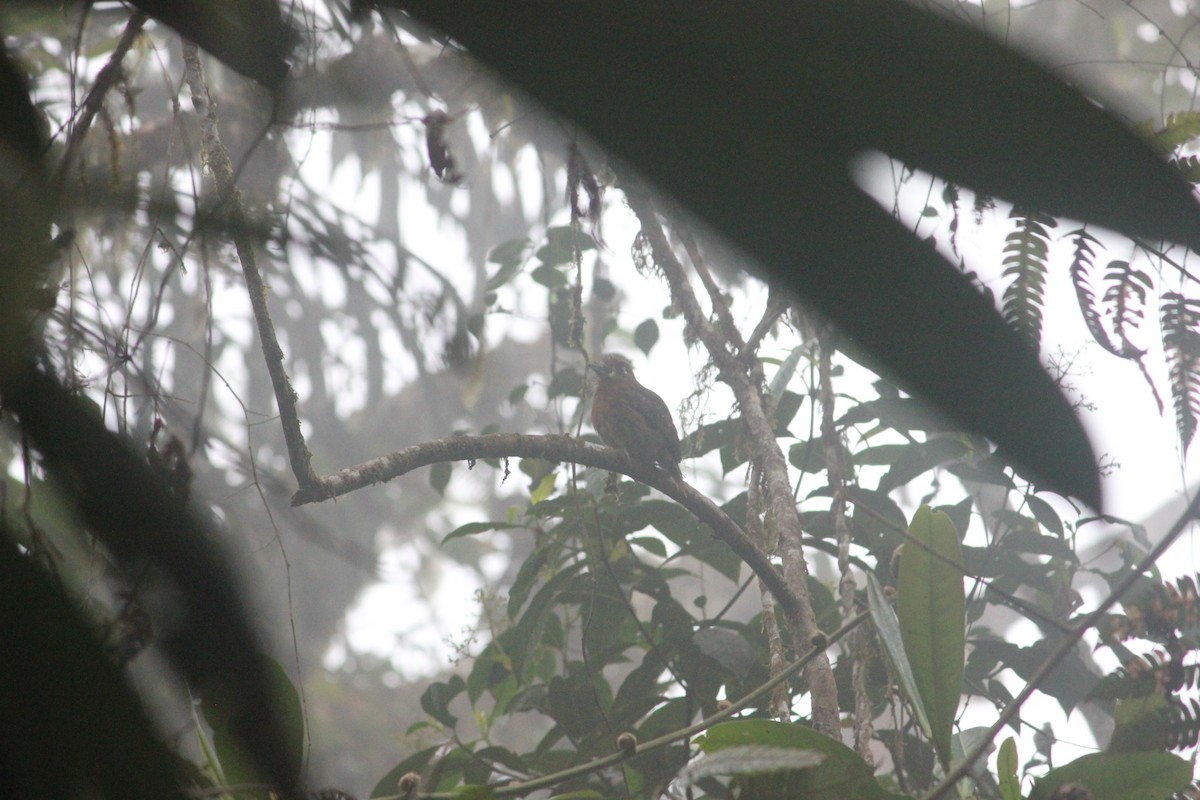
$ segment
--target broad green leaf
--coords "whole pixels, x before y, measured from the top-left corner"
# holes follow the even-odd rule
[[[448,682],[433,682],[421,696],[420,703],[423,710],[437,721],[452,729],[457,725],[457,719],[448,709],[449,704],[460,694],[466,690],[466,682],[459,676],[455,675]]]
[[[421,773],[434,758],[443,747],[442,743],[418,751],[409,757],[402,760],[380,779],[372,790],[370,796],[371,798],[397,794],[399,779],[410,772]]]
[[[554,490],[557,476],[555,472],[550,472],[541,479],[531,494],[530,503],[532,505],[542,502],[550,497]]]
[[[717,724],[694,741],[705,754],[712,754],[729,747],[762,746],[816,752],[824,757],[819,766],[788,773],[782,781],[773,775],[751,780],[743,797],[802,797],[806,800],[889,800],[904,797],[885,791],[874,778],[873,771],[852,749],[808,727],[768,720],[741,720]],[[765,785],[765,789],[758,793],[750,790]]]
[[[781,398],[805,352],[805,347],[801,345],[794,348],[776,371],[769,385],[769,390],[772,397]]]
[[[961,694],[965,653],[965,602],[961,546],[955,525],[945,513],[932,511],[923,505],[916,513],[909,527],[899,567],[897,611],[903,643],[919,693],[923,700],[932,730],[935,747],[944,767],[950,763],[952,729]]]
[[[1085,755],[1068,764],[1051,771],[1036,781],[1029,800],[1050,800],[1057,788],[1067,783],[1077,783],[1087,787],[1093,800],[1167,800],[1188,786],[1192,778],[1192,766],[1188,761],[1169,753],[1154,753],[1110,754],[1100,753]]]
[[[1060,537],[1064,535],[1064,528],[1060,517],[1050,504],[1035,495],[1029,495],[1026,499],[1027,504],[1037,520],[1043,527],[1051,531]]]
[[[250,784],[262,782],[262,773],[254,765],[252,756],[236,733],[236,710],[229,706],[228,699],[217,692],[204,694],[201,699],[201,711],[212,730],[213,745],[225,779],[231,784]],[[261,668],[277,707],[280,723],[286,740],[283,749],[289,761],[289,768],[299,779],[303,758],[305,732],[303,710],[298,692],[282,666],[270,656],[260,655]]]
[[[928,738],[932,738],[932,728],[905,651],[898,620],[896,614],[874,574],[867,573],[867,588],[869,609],[886,658],[890,664],[892,673],[913,710],[922,730]]]
[[[522,526],[507,523],[495,522],[472,522],[460,526],[445,536],[442,540],[441,544],[443,545],[455,539],[490,531],[496,531],[522,527]]]
[[[523,260],[531,244],[530,240],[526,237],[521,237],[501,243],[492,248],[486,260],[491,263],[505,264]]]
[[[485,291],[489,292],[494,291],[508,283],[514,277],[519,273],[524,263],[523,258],[516,258],[512,260],[499,262],[499,267],[494,274],[489,277],[485,286]],[[497,260],[494,255],[488,259],[491,261]]]
[[[903,450],[892,464],[890,470],[879,480],[878,491],[886,493],[906,484],[925,472],[966,454],[968,450],[968,445],[959,438],[937,437],[924,442],[905,445]]]
[[[788,426],[795,416],[803,402],[803,396],[797,393],[786,390],[781,394],[776,396],[777,400],[772,422],[774,435],[778,437],[791,436]]]
[[[1018,757],[1015,739],[1011,735],[1001,745],[997,759],[997,770],[998,786],[1002,800],[1022,800],[1020,788],[1020,781],[1017,773],[1018,763]]]

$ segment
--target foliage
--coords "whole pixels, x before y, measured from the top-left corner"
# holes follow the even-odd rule
[[[1112,564],[1080,559],[1074,541],[1088,519],[1051,488],[1099,502],[1093,459],[1067,404],[1021,341],[1041,343],[1058,213],[1195,245],[1197,208],[1187,191],[1200,127],[1191,111],[1143,128],[1151,147],[1033,65],[946,21],[878,0],[820,7],[766,26],[754,7],[686,17],[644,10],[635,41],[616,7],[550,9],[498,26],[489,7],[467,15],[446,4],[401,4],[444,30],[431,34],[403,12],[316,4],[285,24],[275,3],[246,0],[221,4],[134,3],[142,12],[96,8],[76,19],[32,3],[4,21],[24,48],[0,60],[4,99],[1,232],[0,395],[18,433],[2,445],[8,475],[0,501],[6,650],[0,752],[0,787],[7,796],[297,795],[323,771],[307,757],[368,709],[320,697],[310,682],[389,541],[424,553],[409,577],[432,595],[434,573],[457,561],[478,585],[478,626],[460,644],[456,666],[372,704],[417,696],[419,720],[350,739],[342,761],[374,748],[388,760],[351,773],[374,797],[507,797],[548,790],[555,797],[938,797],[969,780],[980,795],[1048,797],[1074,783],[1098,797],[1169,796],[1191,782],[1190,764],[1170,751],[1197,745],[1195,582],[1143,578],[1162,548]],[[1096,258],[1122,245],[1078,227],[1068,271],[1089,335],[1156,385],[1139,340],[1149,297],[1159,293],[1168,384],[1186,451],[1200,415],[1197,300],[1165,289],[1175,264],[1167,248],[1134,238],[1131,257],[1109,259],[1096,300]],[[1006,284],[999,314],[958,270],[849,184],[846,162],[868,147],[942,174],[955,237],[961,190],[977,189],[977,216],[991,214],[984,192],[1019,201],[998,265]],[[686,484],[596,443],[586,429],[589,358],[630,345],[660,365],[682,359],[681,343],[703,364],[687,402],[709,414],[683,415]],[[994,776],[978,760],[1034,690],[1070,709],[1096,698],[1115,701],[1115,732],[1103,751],[1051,769],[1049,750],[1021,765],[1015,740],[1004,742]],[[643,182],[646,174],[777,272],[768,286],[725,269],[737,260]],[[342,207],[305,164],[319,141],[331,178],[376,187],[377,215]],[[253,633],[225,552],[286,608],[260,611],[277,644]],[[464,45],[573,121],[544,125],[526,101],[478,72]],[[677,37],[729,65],[768,59],[700,81],[664,43]],[[1121,666],[1106,677],[1078,640],[1096,624]],[[1003,708],[989,731],[961,729],[964,699]],[[153,704],[154,723],[195,743],[169,752],[125,677]],[[415,196],[454,232],[446,239],[407,216]],[[820,32],[795,66],[788,43],[802,18]],[[532,159],[544,167],[541,212],[520,179]],[[1085,613],[1073,599],[1087,582],[1106,581],[1109,595]],[[364,660],[350,681],[403,684],[397,669],[370,670]],[[268,93],[200,57],[194,44],[272,91]],[[1032,643],[1010,641],[1014,614],[1038,631]],[[598,70],[617,41],[629,60],[622,69]],[[1117,185],[1138,200],[1105,201],[1094,185]],[[645,369],[641,380],[661,391],[672,378]],[[51,765],[56,736],[71,752]],[[630,163],[608,159],[588,132]],[[970,69],[990,78],[962,89]],[[1163,648],[1137,654],[1132,638]]]

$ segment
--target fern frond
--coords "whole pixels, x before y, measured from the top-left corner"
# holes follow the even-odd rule
[[[1185,453],[1196,431],[1198,418],[1200,414],[1200,301],[1186,299],[1177,293],[1170,292],[1163,295],[1161,313],[1164,348],[1169,367],[1169,377],[1172,399],[1176,410],[1177,427]]]
[[[1174,158],[1170,159],[1169,163],[1180,171],[1184,179],[1192,183],[1200,183],[1200,157],[1193,155],[1184,157]]]
[[[1194,747],[1200,742],[1200,701],[1194,698],[1184,699],[1175,697],[1169,706],[1169,711],[1167,733],[1167,748],[1174,750],[1181,750]]]
[[[1154,147],[1164,153],[1169,153],[1182,146],[1200,137],[1200,112],[1194,111],[1187,111],[1168,115],[1162,127],[1150,130],[1150,140]]]
[[[1071,275],[1087,326],[1094,339],[1112,354],[1136,362],[1156,402],[1161,415],[1165,406],[1144,361],[1145,349],[1134,346],[1128,336],[1129,329],[1136,327],[1144,317],[1145,292],[1151,285],[1149,276],[1143,271],[1132,269],[1127,261],[1113,261],[1109,263],[1105,279],[1108,285],[1102,300],[1111,307],[1108,315],[1112,321],[1114,331],[1121,339],[1118,347],[1104,336],[1104,331],[1094,307],[1090,308],[1084,304],[1092,300],[1090,285],[1087,280],[1093,254],[1088,240],[1097,241],[1080,230],[1087,240],[1077,236],[1075,254],[1071,267]]]
[[[1058,221],[1047,215],[1015,206],[1010,215],[1015,221],[1014,230],[1007,236],[1003,252],[1004,277],[1013,278],[1003,295],[1003,314],[1007,322],[1030,343],[1035,350],[1039,348],[1040,342],[1049,239],[1048,229],[1056,226]]]
[[[1129,331],[1137,328],[1143,319],[1147,290],[1151,285],[1150,279],[1144,271],[1133,269],[1127,261],[1115,260],[1108,263],[1104,280],[1107,286],[1102,300],[1110,306],[1109,315],[1113,329],[1121,341],[1121,349],[1130,354],[1124,357],[1137,357],[1144,353],[1144,349],[1135,347],[1129,339]]]
[[[960,220],[958,203],[959,199],[959,187],[955,184],[947,182],[943,190],[942,198],[951,213],[951,219],[949,225],[951,251],[961,258],[961,254],[958,249],[957,236]]]
[[[1090,273],[1093,266],[1094,252],[1091,245],[1100,243],[1082,228],[1072,232],[1074,250],[1069,272],[1075,291],[1080,310],[1088,330],[1093,339],[1107,351],[1120,357],[1125,357],[1122,351],[1113,344],[1102,324],[1099,312],[1096,307],[1094,294],[1090,279]]]

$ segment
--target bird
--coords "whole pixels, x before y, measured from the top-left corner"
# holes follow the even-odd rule
[[[588,367],[599,376],[592,400],[591,424],[606,445],[626,451],[635,462],[648,466],[658,465],[678,480],[682,479],[679,463],[681,459],[680,442],[670,410],[660,396],[640,384],[634,375],[631,360],[619,354],[605,354]]]

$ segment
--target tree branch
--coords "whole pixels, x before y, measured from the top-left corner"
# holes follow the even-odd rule
[[[227,210],[233,242],[245,279],[268,371],[276,398],[291,467],[301,488],[309,487],[317,480],[311,464],[312,456],[305,443],[300,426],[297,397],[284,366],[284,355],[277,338],[267,303],[265,283],[258,269],[253,240],[248,234],[247,217],[235,181],[232,161],[219,136],[216,106],[208,90],[196,45],[184,39],[182,46],[186,79],[192,96],[192,101],[201,122],[204,161],[216,184],[219,201]]]
[[[624,451],[599,446],[565,435],[544,436],[507,433],[478,436],[459,436],[412,446],[313,480],[311,484],[298,490],[292,497],[293,506],[328,500],[374,484],[385,482],[423,467],[442,462],[467,461],[471,467],[480,459],[537,458],[554,462],[572,462],[623,474],[656,489],[677,502],[707,526],[741,558],[769,588],[782,607],[795,614],[801,603],[777,569],[734,520],[705,496],[685,482],[676,480],[664,471],[633,462]]]
[[[56,192],[61,190],[77,151],[87,134],[109,91],[119,82],[123,75],[122,61],[140,34],[148,18],[145,13],[138,11],[131,15],[117,43],[105,64],[97,74],[92,86],[84,100],[78,117],[68,136],[64,153],[56,169],[52,182]]]
[[[750,436],[754,459],[762,470],[768,509],[778,530],[785,580],[801,603],[796,614],[785,608],[789,622],[802,638],[809,638],[819,632],[807,585],[809,574],[802,547],[802,524],[793,499],[785,458],[776,441],[768,407],[746,364],[734,346],[710,324],[689,285],[683,268],[666,238],[648,191],[636,179],[622,179],[621,186],[630,207],[641,223],[643,233],[651,247],[655,262],[665,275],[674,305],[682,311],[689,329],[705,346],[722,379],[731,386]],[[812,695],[812,722],[817,730],[836,739],[840,732],[836,685],[828,659],[823,656],[813,660],[806,673]]]

